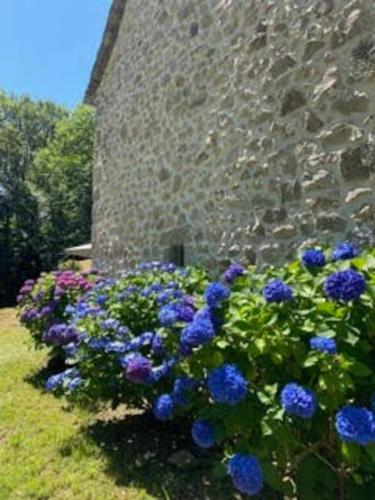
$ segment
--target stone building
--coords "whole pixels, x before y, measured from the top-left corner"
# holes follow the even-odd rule
[[[203,262],[208,265],[232,259],[273,263],[286,260],[304,240],[331,242],[347,239],[371,242],[375,229],[375,0],[114,0],[103,41],[85,99],[97,109],[96,159],[94,173],[93,246],[95,260],[106,269],[122,268],[137,261],[170,258],[178,262]]]

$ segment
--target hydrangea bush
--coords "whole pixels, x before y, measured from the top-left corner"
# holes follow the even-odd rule
[[[149,264],[114,282],[103,282],[68,311],[79,340],[70,346],[68,357],[74,370],[49,381],[49,390],[63,390],[76,401],[106,401],[136,404],[151,403],[155,418],[166,423],[173,418],[187,416],[192,419],[192,440],[197,446],[222,453],[223,461],[215,469],[216,476],[227,475],[237,490],[246,495],[267,494],[272,491],[284,496],[304,499],[371,498],[375,483],[375,251],[362,251],[345,242],[334,249],[310,248],[302,250],[297,260],[278,268],[269,268],[261,272],[232,263],[220,280],[209,283],[205,274],[197,270],[179,270],[160,264]]]
[[[56,350],[60,350],[64,345],[77,341],[77,335],[72,325],[68,325],[68,316],[65,308],[70,304],[75,304],[78,299],[93,288],[94,284],[100,281],[97,271],[81,272],[66,269],[43,274],[36,280],[27,280],[22,287],[17,298],[20,320],[29,331],[36,346],[40,347],[46,345],[51,346]]]
[[[70,317],[69,326],[76,332],[77,340],[65,346],[67,363],[78,368],[83,381],[78,390],[68,392],[70,397],[74,402],[92,407],[98,407],[103,404],[109,404],[114,407],[121,403],[142,407],[153,407],[155,397],[160,394],[165,383],[178,361],[173,330],[191,322],[195,314],[199,300],[208,282],[207,275],[198,269],[178,269],[172,264],[154,262],[141,265],[134,271],[125,273],[118,279],[104,279],[78,300],[75,305],[68,305],[66,312]],[[162,400],[159,406],[162,415],[165,404]]]

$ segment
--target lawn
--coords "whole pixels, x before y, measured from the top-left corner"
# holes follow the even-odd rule
[[[19,326],[14,309],[1,309],[0,317],[0,499],[96,499],[148,499],[152,498],[179,499],[224,499],[233,498],[233,491],[227,482],[217,482],[212,479],[211,464],[205,453],[201,454],[192,447],[188,431],[182,432],[181,425],[169,426],[157,422],[150,415],[139,412],[106,413],[95,415],[69,407],[66,401],[56,399],[42,389],[48,358],[48,351],[35,351],[29,346],[27,332]]]

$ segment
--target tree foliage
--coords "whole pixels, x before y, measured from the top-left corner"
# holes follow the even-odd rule
[[[39,149],[34,162],[33,177],[35,185],[41,193],[40,200],[40,207],[43,218],[42,231],[43,238],[47,243],[47,247],[43,249],[43,259],[49,267],[53,266],[62,248],[83,242],[90,238],[91,218],[91,182],[93,142],[94,116],[90,108],[81,106],[73,113],[58,123],[54,135],[45,148]]]
[[[33,101],[25,96],[14,98],[0,91],[0,304],[7,304],[13,301],[21,283],[25,278],[38,275],[41,270],[54,266],[62,249],[65,245],[80,243],[88,238],[90,224],[91,200],[91,174],[93,113],[89,108],[81,107],[72,113],[59,106],[49,102]]]

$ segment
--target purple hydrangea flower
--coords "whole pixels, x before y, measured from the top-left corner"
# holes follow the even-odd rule
[[[363,446],[375,442],[375,417],[374,413],[367,409],[347,405],[336,414],[335,425],[340,436],[344,441],[357,443]]]
[[[281,394],[281,404],[287,414],[298,416],[304,419],[309,419],[315,414],[317,407],[317,402],[315,394],[311,390],[294,383],[289,383],[284,388]]]
[[[173,415],[174,405],[172,397],[168,394],[163,394],[156,400],[153,407],[153,411],[154,415],[158,420],[165,421],[169,420]]]
[[[274,279],[269,282],[265,287],[263,291],[263,295],[265,299],[268,303],[278,303],[291,301],[293,298],[293,294],[292,289],[281,280],[279,279]]]
[[[330,354],[336,354],[337,350],[337,347],[336,342],[334,339],[326,338],[321,336],[317,336],[310,339],[310,345],[311,349]]]
[[[207,449],[215,445],[214,430],[211,424],[208,420],[202,419],[198,419],[193,423],[192,430],[192,436],[194,441],[199,447]]]
[[[365,279],[363,275],[353,269],[348,269],[343,271],[339,271],[328,276],[325,281],[324,286],[325,294],[331,299],[338,301],[342,301],[346,302],[358,299],[364,292],[366,287]]]
[[[232,364],[225,364],[211,371],[208,377],[207,385],[211,396],[215,402],[231,405],[236,405],[246,397],[247,393],[247,382],[236,366]]]
[[[209,307],[215,308],[219,306],[221,302],[228,299],[230,295],[230,291],[223,283],[215,282],[208,285],[204,293],[205,298],[207,303]]]
[[[227,269],[224,273],[223,276],[224,281],[229,284],[233,284],[237,277],[241,276],[245,273],[245,269],[240,264],[236,263],[232,263]]]
[[[344,260],[351,259],[359,255],[359,249],[355,246],[348,242],[344,242],[339,244],[333,249],[332,256],[333,261]]]
[[[195,300],[193,296],[187,295],[185,295],[182,299],[182,303],[187,306],[194,308],[195,304]]]
[[[307,249],[303,251],[302,256],[302,260],[306,267],[324,267],[326,262],[324,252],[318,249]]]
[[[125,375],[128,380],[134,383],[139,384],[146,384],[150,382],[152,371],[152,364],[150,360],[139,354],[129,360],[125,370]]]
[[[36,309],[32,308],[24,311],[21,316],[21,321],[24,322],[30,321],[39,317],[38,312]]]
[[[235,487],[242,493],[248,495],[255,495],[262,490],[264,482],[262,469],[258,461],[255,457],[248,455],[238,453],[231,458],[228,464],[228,473],[232,480]]]
[[[48,331],[43,334],[43,341],[57,346],[62,346],[74,342],[75,344],[78,340],[78,334],[76,330],[73,325],[65,324],[57,324],[50,327]]]

